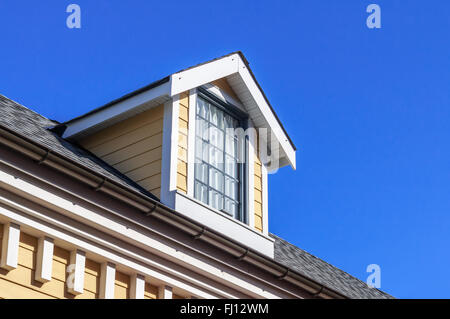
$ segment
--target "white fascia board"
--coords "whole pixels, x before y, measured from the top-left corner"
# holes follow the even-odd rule
[[[180,93],[185,92],[211,82],[238,72],[239,60],[240,58],[238,54],[234,54],[205,64],[203,64],[171,75],[171,88],[170,95],[173,96]]]
[[[258,252],[271,258],[274,258],[274,240],[271,238],[262,234],[230,216],[211,208],[197,200],[190,198],[187,195],[177,192],[175,194],[175,210],[185,216],[194,220],[201,221],[204,226],[213,229],[222,234],[239,242],[245,246],[249,247]]]
[[[258,86],[251,75],[247,67],[240,57],[238,57],[240,62],[239,65],[239,74],[246,85],[248,89],[259,108],[263,116],[269,125],[270,130],[271,130],[278,141],[282,149],[283,149],[290,164],[295,171],[296,167],[296,155],[294,147],[290,143],[289,139],[279,123],[270,107]]]
[[[293,169],[296,169],[296,157],[295,150],[281,126],[252,76],[246,65],[238,53],[177,73],[171,75],[171,82],[170,96],[174,96],[178,94],[201,86],[231,75],[239,72],[239,74],[259,108],[263,116],[269,125],[271,130],[284,151],[289,162]]]
[[[74,122],[68,124],[66,129],[62,137],[65,138],[70,138],[75,136],[86,130],[96,126],[111,119],[121,115],[143,104],[165,95],[169,95],[171,85],[169,80],[168,82],[162,84],[139,94],[112,105],[104,109],[87,116],[74,121]]]

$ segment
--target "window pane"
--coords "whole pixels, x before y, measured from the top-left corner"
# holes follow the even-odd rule
[[[224,211],[228,213],[234,217],[237,218],[238,208],[237,204],[233,201],[225,197],[224,206],[225,204]]]
[[[196,147],[195,151],[196,155],[196,159],[197,163],[200,159],[200,161],[208,162],[209,158],[208,156],[209,150],[209,145],[208,143],[203,141],[199,138],[196,138]]]
[[[199,164],[195,164],[195,178],[205,184],[208,184],[208,165],[203,163],[197,163]]]
[[[225,177],[225,195],[235,200],[239,199],[238,198],[238,183],[234,179],[227,177]]]
[[[235,126],[234,120],[230,115],[226,114],[224,116],[224,124],[225,128],[236,128],[237,126],[236,124]]]
[[[209,132],[210,137],[209,142],[210,140],[210,144],[215,146],[221,150],[223,150],[224,144],[224,132],[211,125],[210,128]]]
[[[208,129],[207,129],[209,124],[203,119],[201,117],[197,116],[196,119],[196,135],[204,140],[208,141]]]
[[[227,128],[234,129],[238,127],[238,121],[218,107],[199,97],[197,100],[196,117],[196,130],[195,153],[196,158],[195,169],[194,197],[216,209],[226,212],[235,218],[239,218],[239,209],[240,205],[239,200],[240,195],[239,166],[237,161],[238,143],[237,138],[233,131],[226,131]]]
[[[225,173],[236,179],[237,179],[238,176],[237,171],[238,168],[236,159],[227,155],[225,155]]]
[[[224,162],[223,157],[223,151],[221,151],[217,148],[212,146],[210,146],[209,153],[209,163],[215,167],[223,171]]]
[[[212,106],[210,110],[210,122],[220,129],[223,129],[223,112],[219,109],[216,107]]]
[[[208,191],[206,186],[204,185],[203,185],[197,181],[195,183],[195,195],[194,193],[195,198],[206,204],[208,204]]]
[[[226,145],[225,149],[228,154],[234,157],[238,156],[237,155],[236,153],[237,147],[237,140],[235,137],[228,134],[227,134],[225,139]]]
[[[209,191],[210,201],[210,205],[214,208],[220,210],[224,209],[223,208],[223,195],[216,191],[212,190]]]
[[[224,174],[219,171],[213,168],[210,168],[209,173],[209,185],[216,190],[221,192],[222,194],[224,191]]]
[[[201,99],[197,99],[197,115],[198,115],[205,119],[208,119],[208,103],[205,101]]]

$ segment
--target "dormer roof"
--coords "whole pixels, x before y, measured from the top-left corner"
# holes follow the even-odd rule
[[[143,112],[151,108],[164,103],[180,93],[205,85],[225,77],[239,99],[256,128],[267,128],[271,134],[268,135],[267,145],[274,145],[278,146],[280,167],[290,164],[295,170],[296,164],[295,152],[296,148],[256,79],[243,52],[238,51],[188,68],[172,74],[83,115],[61,124],[56,128],[62,132],[62,138],[74,140],[82,138]],[[275,138],[277,143],[271,143],[271,138]]]

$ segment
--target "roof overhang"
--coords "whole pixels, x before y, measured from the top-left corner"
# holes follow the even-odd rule
[[[134,116],[151,108],[164,103],[170,99],[170,78],[167,77],[139,90],[133,92],[77,118],[71,120],[62,124],[64,130],[61,136],[64,138],[74,140],[90,135],[105,128],[113,125],[126,119]]]
[[[291,165],[294,170],[296,166],[296,149],[286,132],[251,70],[245,58],[241,52],[237,52],[181,71],[110,103],[85,115],[62,124],[66,127],[61,137],[71,139],[77,139],[91,134],[167,101],[174,96],[225,77],[247,111],[251,120],[256,128],[267,128],[268,134],[263,139],[270,147],[271,154],[278,154],[279,166]]]

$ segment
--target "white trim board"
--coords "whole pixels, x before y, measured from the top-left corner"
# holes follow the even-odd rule
[[[189,124],[188,131],[188,161],[187,166],[188,164],[187,179],[187,196],[194,198],[194,185],[195,163],[195,150],[196,128],[196,115],[197,93],[197,89],[192,89],[194,90],[190,90],[189,99],[189,103],[188,126]]]
[[[2,249],[0,263],[0,268],[3,268],[7,270],[12,270],[17,268],[18,264],[19,245],[20,237],[20,225],[12,222],[10,222],[3,225],[3,230]]]
[[[36,263],[35,280],[44,283],[51,281],[52,277],[53,256],[54,250],[54,244],[53,239],[45,236],[44,237],[40,237],[38,241],[38,245],[36,257]]]
[[[169,207],[174,208],[174,192],[177,186],[177,183],[178,137],[179,107],[179,95],[173,97],[170,101],[166,102],[164,106],[163,129],[162,161],[161,172],[161,202]]]
[[[269,257],[274,259],[274,240],[268,236],[262,234],[230,216],[211,208],[197,200],[190,198],[186,195],[176,191],[175,198],[175,209],[181,214],[194,220],[201,220],[203,225],[212,229],[214,229],[222,234],[239,242],[248,247],[250,247],[256,251]]]
[[[100,299],[114,299],[115,282],[116,274],[116,265],[112,263],[108,262],[106,262],[101,264],[100,285],[100,290],[99,295]]]

